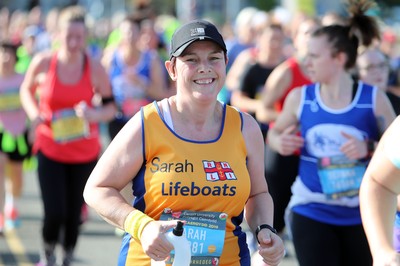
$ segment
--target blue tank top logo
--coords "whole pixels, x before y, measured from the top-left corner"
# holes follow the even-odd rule
[[[315,101],[315,100],[311,102],[310,107],[310,111],[315,113],[319,111],[319,107],[317,101]]]
[[[341,155],[340,147],[347,141],[343,135],[342,137],[342,132],[349,134],[361,140],[365,139],[366,134],[362,132],[358,129],[352,126],[346,125],[331,124],[318,124],[309,129],[306,133],[305,138],[307,142],[307,151],[312,155],[316,157],[320,157],[333,156]]]

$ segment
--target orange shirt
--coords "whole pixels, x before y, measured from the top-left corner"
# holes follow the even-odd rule
[[[201,244],[205,243],[205,253],[204,261],[210,261],[201,265],[213,265],[211,261],[217,259],[213,257],[216,248],[222,248],[218,266],[228,265],[233,266],[250,265],[250,257],[246,241],[246,234],[241,229],[240,225],[242,221],[244,207],[250,194],[250,179],[246,162],[247,152],[245,143],[242,133],[242,125],[241,114],[235,109],[229,106],[225,106],[220,136],[214,140],[206,141],[195,141],[183,138],[178,135],[167,126],[161,117],[157,105],[153,103],[143,108],[144,152],[145,164],[133,181],[133,188],[136,199],[134,206],[155,219],[160,219],[161,214],[171,211],[176,219],[183,217],[185,210],[200,214],[204,212],[221,213],[225,222],[223,228],[214,232],[226,229],[219,245],[213,246],[212,230],[198,230],[204,238],[200,240],[190,239],[191,234],[187,233],[192,245],[192,252],[198,251]],[[122,249],[119,264],[121,266],[150,265],[150,260],[144,253],[140,244],[126,235]]]

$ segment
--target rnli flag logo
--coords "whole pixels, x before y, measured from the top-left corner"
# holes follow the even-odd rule
[[[203,165],[206,175],[206,177],[207,181],[211,181],[213,182],[218,181],[233,180],[237,180],[237,179],[234,173],[229,164],[229,163],[225,162],[221,162],[209,161],[203,160]]]

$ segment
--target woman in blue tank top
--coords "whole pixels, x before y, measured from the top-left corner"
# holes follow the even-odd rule
[[[130,118],[139,111],[141,107],[155,100],[159,100],[172,94],[166,87],[164,78],[159,78],[165,75],[160,57],[156,50],[143,48],[138,44],[141,36],[141,25],[135,16],[127,16],[121,23],[119,27],[122,34],[121,40],[116,48],[110,47],[106,50],[105,54],[102,59],[102,63],[108,72],[113,91],[113,95],[118,108],[118,112],[114,119],[108,125],[108,131],[110,139],[113,139]]]
[[[350,20],[348,26],[334,25],[322,27],[314,31],[308,43],[306,66],[313,84],[293,90],[287,97],[282,113],[278,118],[274,128],[270,129],[268,139],[271,147],[283,155],[289,155],[301,148],[299,174],[292,187],[293,194],[287,210],[291,233],[298,260],[301,266],[338,265],[372,265],[372,258],[361,220],[358,195],[361,182],[369,159],[380,136],[395,117],[394,112],[386,95],[376,88],[353,79],[349,70],[355,65],[359,43],[366,46],[373,44],[374,39],[379,38],[379,31],[375,19],[363,14],[374,3],[370,1],[349,1]],[[300,136],[295,134],[300,130]]]

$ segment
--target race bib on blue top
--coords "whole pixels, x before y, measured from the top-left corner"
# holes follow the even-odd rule
[[[318,160],[318,172],[322,188],[323,193],[330,199],[336,199],[342,197],[350,197],[358,195],[361,182],[365,172],[366,168],[366,163],[358,160],[351,160],[344,156],[336,156],[332,157],[323,157]]]

